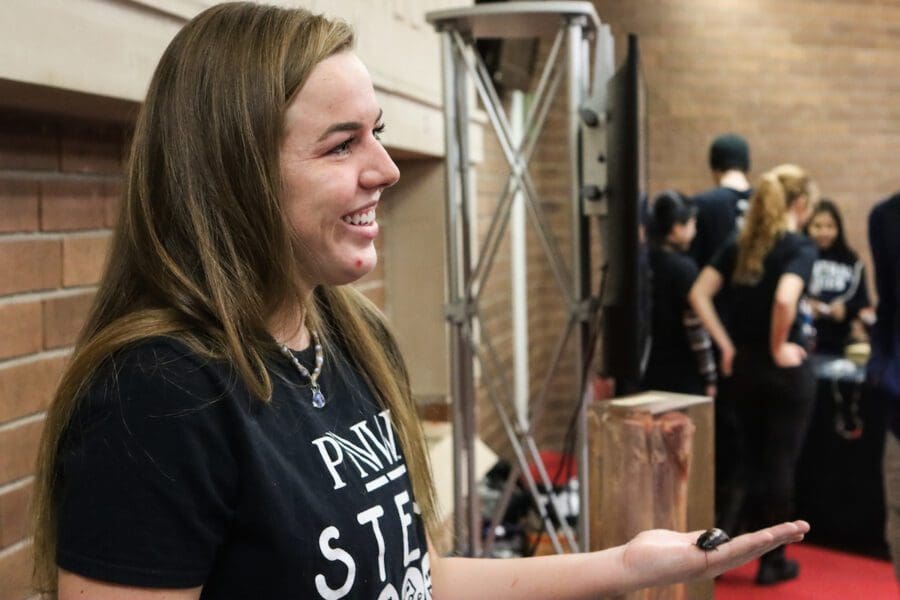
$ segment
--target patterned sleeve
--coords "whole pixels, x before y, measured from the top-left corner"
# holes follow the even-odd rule
[[[703,326],[699,318],[692,309],[686,308],[682,315],[682,321],[685,328],[690,346],[695,355],[699,374],[709,384],[714,384],[716,380],[716,369],[710,336]]]

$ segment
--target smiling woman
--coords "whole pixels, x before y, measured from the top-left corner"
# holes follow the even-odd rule
[[[122,209],[107,270],[91,314],[47,415],[34,502],[36,586],[62,599],[225,598],[587,598],[718,573],[778,545],[803,538],[806,523],[787,523],[733,539],[708,556],[693,543],[699,533],[645,532],[626,545],[591,554],[503,561],[438,557],[425,532],[436,532],[434,490],[405,364],[381,314],[349,285],[375,267],[376,211],[383,192],[400,174],[378,139],[384,124],[368,72],[352,50],[353,36],[347,25],[305,12],[243,2],[213,6],[183,27],[159,61],[135,133]]]
[[[313,287],[320,284],[339,285],[355,281],[373,269],[377,260],[374,244],[379,229],[375,214],[382,191],[399,180],[399,171],[379,141],[379,134],[384,128],[368,70],[353,52],[342,52],[324,60],[315,67],[306,84],[289,104],[285,116],[286,135],[280,154],[285,210],[298,242],[305,244],[302,268],[306,281]]]

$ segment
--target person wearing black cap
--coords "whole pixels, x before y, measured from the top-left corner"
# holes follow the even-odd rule
[[[716,370],[710,339],[688,302],[688,294],[698,274],[697,264],[686,253],[695,233],[695,205],[690,199],[675,191],[665,191],[654,198],[648,232],[650,245],[649,262],[652,274],[652,344],[642,383],[643,388],[694,394],[715,395]]]
[[[716,136],[709,148],[709,164],[716,186],[694,197],[697,207],[697,233],[691,245],[690,253],[701,270],[709,263],[718,249],[726,243],[740,227],[752,193],[751,185],[747,177],[750,167],[750,151],[748,143],[742,136],[732,133]],[[745,486],[740,475],[741,466],[739,440],[742,433],[730,387],[730,378],[719,372],[718,394],[715,400],[716,460],[716,525],[727,531],[738,530],[741,526],[738,520],[745,492]],[[714,300],[715,308],[725,327],[730,330],[732,318],[733,290],[723,289]]]
[[[709,147],[709,164],[716,186],[695,196],[694,200],[697,205],[697,233],[691,245],[690,253],[701,268],[707,264],[717,250],[738,227],[741,219],[748,206],[751,193],[751,186],[747,177],[750,167],[750,150],[747,141],[740,135],[730,133],[717,136]]]

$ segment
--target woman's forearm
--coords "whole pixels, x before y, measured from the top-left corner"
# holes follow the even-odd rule
[[[625,545],[588,553],[508,559],[464,558],[442,558],[430,549],[433,597],[439,600],[565,600],[592,599],[619,595],[640,589],[703,578],[710,578],[755,558],[783,544],[800,541],[810,526],[802,521],[781,524],[737,537],[709,552],[702,551],[696,544],[699,531],[685,533],[658,529],[641,532]]]
[[[432,567],[433,597],[439,600],[461,598],[468,600],[512,600],[591,599],[624,593],[638,588],[637,582],[629,581],[623,566],[623,545],[610,549],[590,553],[507,559],[441,558],[439,564]]]
[[[722,283],[721,275],[710,267],[706,267],[701,272],[688,294],[688,300],[693,310],[720,350],[732,349],[733,345],[731,340],[714,307],[713,299],[721,287]]]
[[[773,356],[777,355],[782,345],[788,341],[789,332],[797,314],[797,306],[805,284],[802,278],[792,273],[788,273],[781,276],[778,283],[773,301],[771,318],[770,339],[770,350]]]
[[[787,342],[791,326],[796,316],[796,304],[776,300],[773,304],[772,311],[770,338],[770,351],[774,356],[783,344]]]

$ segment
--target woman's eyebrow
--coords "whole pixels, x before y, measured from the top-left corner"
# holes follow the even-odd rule
[[[317,140],[318,141],[322,141],[332,134],[336,132],[355,131],[363,127],[362,123],[355,121],[349,121],[347,122],[341,122],[333,124],[327,128]],[[375,121],[376,125],[382,118],[383,114],[383,108],[379,113]]]

